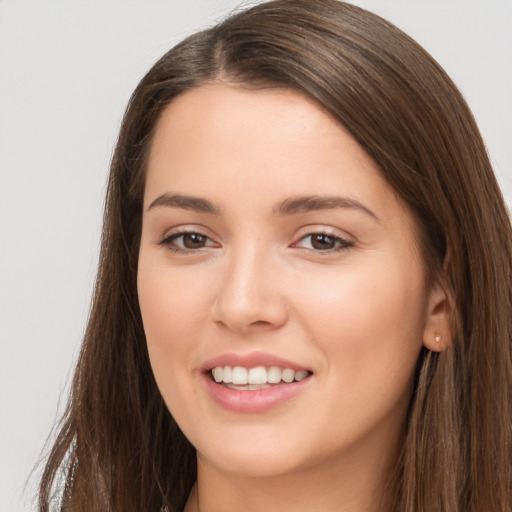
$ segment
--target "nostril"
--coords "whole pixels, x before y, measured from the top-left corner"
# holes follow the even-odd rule
[[[234,269],[224,281],[221,289],[212,304],[211,316],[214,322],[220,327],[243,333],[264,329],[275,329],[285,324],[288,318],[288,308],[282,296],[267,281],[261,272],[238,271]]]

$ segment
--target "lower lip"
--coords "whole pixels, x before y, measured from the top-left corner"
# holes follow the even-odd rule
[[[296,396],[307,387],[312,377],[310,377],[298,382],[294,382],[287,384],[281,384],[258,390],[240,390],[230,389],[216,383],[211,377],[209,373],[204,373],[203,379],[210,397],[219,405],[225,409],[235,412],[246,413],[261,413],[279,406]]]

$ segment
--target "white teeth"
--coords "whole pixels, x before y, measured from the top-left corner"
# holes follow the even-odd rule
[[[223,369],[223,376],[222,381],[225,383],[232,383],[232,368],[229,366],[225,366]]]
[[[295,374],[295,379],[296,381],[300,381],[307,377],[309,372],[307,370],[303,370],[301,371],[296,371]]]
[[[286,383],[298,382],[305,379],[311,372],[304,370],[297,371],[287,368],[284,369],[274,366],[267,369],[263,366],[259,366],[247,369],[247,368],[239,366],[232,367],[228,366],[213,368],[211,372],[214,379],[217,383],[223,382],[228,387],[234,389],[242,389],[246,390],[263,389],[270,386],[267,384],[277,384],[282,381]]]
[[[232,370],[232,383],[238,385],[243,385],[248,384],[248,373],[246,368],[242,367],[234,367]]]
[[[271,383],[276,384],[280,382],[281,380],[281,369],[278,367],[274,366],[269,368],[267,375],[268,382]]]
[[[282,380],[287,383],[289,383],[293,382],[295,375],[295,371],[291,369],[284,369],[282,372]]]
[[[215,381],[219,383],[220,382],[222,382],[223,378],[223,370],[221,367],[217,367],[213,369],[213,376]]]
[[[260,366],[253,368],[249,369],[248,376],[248,384],[267,384],[267,372],[264,366]]]

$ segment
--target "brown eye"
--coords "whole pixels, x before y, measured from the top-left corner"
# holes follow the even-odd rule
[[[320,253],[328,253],[328,254],[342,251],[353,246],[353,242],[344,239],[334,235],[327,233],[318,232],[309,234],[301,238],[294,246],[297,247],[311,250]]]
[[[336,244],[336,237],[322,233],[318,233],[311,235],[311,245],[314,249],[319,250],[326,250],[333,249]]]
[[[204,248],[217,247],[219,246],[211,239],[209,237],[198,232],[182,232],[173,234],[163,239],[159,244],[166,247],[173,252],[183,252],[200,250]]]
[[[187,233],[183,235],[182,234],[183,246],[188,249],[196,249],[205,247],[207,241],[207,237],[198,233]]]

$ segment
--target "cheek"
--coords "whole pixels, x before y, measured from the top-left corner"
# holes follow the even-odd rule
[[[421,346],[424,321],[425,304],[422,273],[410,265],[392,264],[384,261],[383,265],[365,266],[364,272],[346,268],[339,269],[309,282],[302,280],[301,290],[297,290],[297,304],[301,311],[297,315],[304,323],[304,327],[323,353],[332,377],[341,385],[353,385],[358,382],[372,386],[386,373],[388,377],[408,381],[414,369]]]
[[[201,280],[188,276],[186,272],[172,272],[164,266],[154,266],[147,264],[142,257],[139,263],[138,282],[138,296],[148,345],[157,344],[171,345],[177,349],[182,345],[190,344],[190,332],[203,321],[205,296]]]
[[[198,329],[193,327],[200,323],[197,291],[190,284],[168,279],[168,269],[147,268],[143,265],[139,265],[138,288],[139,300],[150,362],[154,377],[163,399],[174,418],[184,431],[188,431],[201,421],[193,407],[198,401],[197,390],[189,378],[192,366],[191,357],[191,348],[194,344],[194,337],[198,337]],[[194,422],[188,424],[191,417]]]
[[[142,257],[139,263],[138,286],[139,301],[150,361],[157,384],[169,408],[173,410],[180,407],[180,397],[190,393],[188,376],[196,364],[194,357],[195,351],[200,343],[200,335],[205,318],[206,307],[204,290],[200,280],[190,278],[184,273],[171,272],[169,268],[148,265]]]

